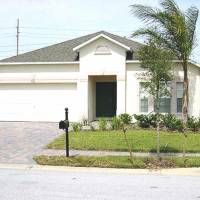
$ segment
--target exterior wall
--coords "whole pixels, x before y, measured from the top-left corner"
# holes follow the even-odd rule
[[[77,79],[79,79],[79,64],[52,64],[44,65],[40,64],[42,65],[1,65],[0,68],[0,83],[52,83],[73,82],[77,82]]]
[[[82,100],[81,105],[85,109],[80,108],[84,116],[94,116],[91,110],[95,106],[87,103],[91,99],[90,95],[94,95],[95,94],[90,94],[86,88],[91,88],[90,83],[89,76],[98,76],[115,75],[117,78],[117,114],[124,113],[125,111],[125,77],[126,69],[125,71],[126,63],[126,50],[123,48],[103,38],[100,38],[95,41],[80,49],[80,76],[82,81],[79,82],[79,93]],[[103,54],[99,55],[95,54],[95,50],[99,45],[104,45],[108,47],[110,51],[110,54]],[[87,105],[87,107],[83,106]]]
[[[199,67],[192,65],[194,64],[189,64],[188,69],[189,87],[189,115],[192,116],[200,116],[200,87],[199,89],[200,83],[200,68],[197,68]],[[176,68],[175,73],[176,80],[183,82],[183,75],[182,66],[178,65]]]
[[[140,106],[139,89],[139,85],[138,74],[142,72],[142,70],[139,65],[139,63],[127,63],[126,68],[126,78],[127,82],[126,87],[126,109],[127,113],[132,114],[136,114],[140,113],[140,109],[139,111]],[[197,67],[191,64],[189,64],[188,72],[189,82],[189,115],[192,116],[200,116],[200,91],[199,87],[200,83],[200,69]],[[172,88],[171,109],[171,113],[178,115],[182,115],[181,114],[176,112],[176,82],[183,82],[183,75],[182,66],[178,65],[179,64],[174,64],[173,75],[174,73],[174,79],[172,82]],[[153,102],[151,98],[149,98],[149,112],[153,112]]]
[[[79,119],[77,106],[78,104],[77,84],[79,76],[79,65],[75,64],[67,65],[53,65],[51,64],[47,65],[0,65],[0,111],[0,121],[58,121],[64,118],[64,108],[69,106],[69,116],[72,121],[76,121]]]
[[[189,71],[190,69],[189,76],[189,102],[189,114],[195,116],[200,116],[200,69],[193,65],[189,65]]]
[[[139,63],[137,63],[132,64],[127,64],[126,69],[126,74],[127,72],[126,79],[127,82],[126,87],[126,112],[132,115],[132,114],[136,114],[139,113],[139,82],[137,78],[138,75],[137,74],[141,72],[142,72],[142,70],[139,65]]]

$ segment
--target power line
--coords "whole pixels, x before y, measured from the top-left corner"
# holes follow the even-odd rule
[[[6,51],[2,50],[2,51],[0,49],[0,52],[11,52],[15,51],[15,49],[11,50],[4,50]]]
[[[19,47],[26,46],[35,46],[48,45],[52,45],[49,43],[40,43],[36,44],[19,44]],[[7,47],[5,48],[10,47],[16,47],[16,45],[0,45],[0,48],[4,48]]]
[[[21,34],[21,36],[29,38],[45,38],[43,39],[48,38],[62,39],[66,39],[68,37],[66,36],[41,36],[31,35],[27,35]]]
[[[0,30],[4,30],[13,29],[16,27],[0,27]]]
[[[0,37],[0,39],[11,38],[12,37],[16,37],[16,35],[9,35],[11,36],[7,35],[9,36]]]
[[[7,35],[5,36],[12,35],[13,35],[13,33],[9,32],[11,33],[0,33],[0,37],[2,35]]]
[[[35,29],[39,30],[37,29],[44,30],[59,30],[74,31],[99,31],[96,29],[70,29],[66,28],[52,27],[37,27],[25,26],[20,27],[23,29]]]
[[[22,32],[23,34],[34,35],[43,35],[41,36],[46,35],[54,35],[57,36],[55,35],[62,36],[66,36],[67,34],[51,33],[40,33],[26,32]]]
[[[50,30],[63,31],[61,30],[70,31],[76,32],[85,31],[83,32],[88,31],[99,31],[99,29],[71,29],[67,28],[51,27],[39,27],[27,26],[23,26],[19,28],[26,29],[35,29],[40,30],[38,29],[43,30]],[[129,31],[129,33],[133,31],[131,30],[111,30],[109,31],[116,32],[124,32],[128,33]]]
[[[199,54],[195,52],[196,53],[192,53],[195,55],[200,56],[200,54]]]

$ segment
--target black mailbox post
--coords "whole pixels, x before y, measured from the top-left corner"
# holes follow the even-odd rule
[[[66,134],[66,157],[69,157],[69,137],[68,130],[69,126],[68,113],[68,108],[65,108],[65,120],[60,121],[59,124],[59,129],[61,129],[65,130]]]

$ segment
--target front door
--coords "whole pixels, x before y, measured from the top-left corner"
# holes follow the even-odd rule
[[[97,82],[96,85],[96,117],[112,117],[116,115],[116,90],[117,90],[116,86],[116,82]]]

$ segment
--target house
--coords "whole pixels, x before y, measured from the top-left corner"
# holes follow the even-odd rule
[[[56,122],[64,118],[64,108],[69,107],[69,117],[70,121],[79,121],[85,118],[92,121],[100,117],[111,117],[123,113],[127,113],[131,114],[138,113],[149,113],[153,111],[154,105],[152,98],[148,96],[143,89],[142,85],[138,79],[138,75],[142,70],[140,67],[140,63],[137,58],[137,51],[143,45],[138,42],[103,31],[95,33],[36,50],[16,56],[1,60],[0,63],[0,121],[49,121]],[[182,68],[179,62],[174,61],[174,79],[171,83],[172,89],[172,96],[161,99],[161,111],[177,114],[181,113],[183,90],[183,73]],[[195,116],[200,116],[200,66],[192,62],[189,62],[189,114]]]

